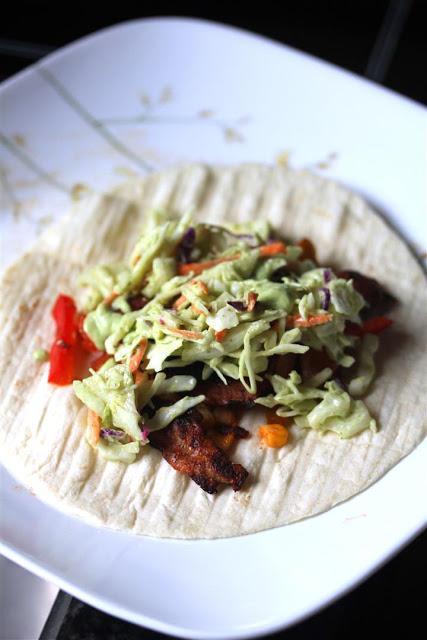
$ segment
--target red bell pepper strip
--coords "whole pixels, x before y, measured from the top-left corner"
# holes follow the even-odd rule
[[[381,333],[384,330],[393,324],[393,322],[391,319],[384,316],[378,316],[367,320],[363,323],[362,328],[364,334],[368,333],[375,334]]]
[[[52,312],[56,325],[56,337],[50,351],[50,365],[48,379],[50,383],[56,384],[61,386],[71,384],[74,378],[74,373],[76,361],[77,341],[78,336],[75,321],[77,310],[73,299],[69,296],[60,293],[56,300]]]
[[[60,293],[51,312],[56,324],[56,332],[55,339],[50,352],[50,366],[48,379],[50,383],[62,386],[71,384],[79,375],[81,369],[87,359],[87,353],[100,354],[95,360],[92,365],[95,370],[101,366],[110,356],[104,353],[101,354],[84,330],[83,326],[85,315],[77,312],[74,300],[69,296]]]
[[[48,378],[48,382],[54,384],[61,386],[69,385],[73,382],[74,376],[76,349],[74,345],[71,345],[62,339],[56,339],[53,344],[50,351],[50,365]]]
[[[81,348],[88,350],[88,346],[92,351],[92,344],[88,337],[86,343],[80,335],[78,322],[79,316],[74,300],[69,296],[61,294],[57,298],[52,310],[52,315],[56,324],[55,340],[52,345],[50,352],[50,365],[48,379],[50,383],[62,386],[71,384],[76,377],[78,366],[82,356]]]
[[[99,350],[84,330],[84,326],[85,314],[81,313],[77,313],[75,321],[81,344],[84,350],[90,352],[95,352],[99,351]]]
[[[76,344],[77,340],[77,331],[75,319],[76,317],[77,309],[73,299],[69,296],[62,294],[60,294],[57,298],[52,311],[52,315],[56,323],[56,337],[65,341],[70,345]]]
[[[393,324],[393,322],[391,319],[384,316],[377,316],[367,320],[361,325],[356,324],[351,322],[347,322],[345,332],[348,335],[352,335],[360,337],[368,333],[374,334],[378,334]]]

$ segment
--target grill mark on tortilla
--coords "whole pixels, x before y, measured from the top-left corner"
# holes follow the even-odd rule
[[[71,483],[70,478],[73,478],[73,482],[78,482],[76,498],[78,498],[84,491],[95,471],[97,460],[94,450],[89,446],[84,437],[84,432],[82,428],[80,435],[81,437],[77,439],[77,455],[73,455],[71,461],[61,478],[61,493],[67,493],[67,488]],[[82,417],[87,415],[86,409],[83,406],[78,413],[76,419],[77,424],[80,425],[80,420],[84,420],[84,424],[86,424],[86,419]],[[85,472],[77,473],[77,470],[82,468],[81,459],[78,453],[82,453],[82,459],[90,463],[84,466]],[[98,459],[98,463],[106,463],[102,458],[102,462]],[[77,427],[73,424],[74,429]]]
[[[96,499],[96,493],[100,490],[102,494],[102,490],[104,483],[108,487],[108,491],[109,497],[112,500],[119,495],[121,486],[126,475],[127,467],[126,465],[120,465],[119,469],[115,470],[119,473],[119,477],[115,481],[113,487],[112,485],[110,477],[112,470],[111,466],[105,461],[100,477],[97,481],[97,489],[93,498]]]
[[[228,215],[233,217],[233,208],[232,199],[236,183],[236,173],[219,169],[217,173],[209,172],[206,181],[206,190],[202,197],[200,205],[200,219],[211,224],[217,224],[220,215],[225,220]]]
[[[266,182],[266,178],[267,172],[264,166],[261,171],[257,171],[254,166],[249,166],[245,172],[237,172],[236,188],[231,199],[232,205],[231,212],[233,212],[239,223],[249,219],[253,219],[255,214],[258,209],[258,204],[262,197]]]

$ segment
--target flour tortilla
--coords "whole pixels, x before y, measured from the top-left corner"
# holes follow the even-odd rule
[[[323,511],[352,496],[374,482],[419,444],[427,432],[424,380],[426,371],[425,353],[427,297],[424,274],[404,243],[361,198],[333,183],[308,173],[256,165],[222,168],[194,165],[160,173],[128,183],[108,196],[91,195],[63,221],[44,235],[36,249],[24,256],[6,272],[0,285],[0,355],[2,366],[0,394],[0,453],[3,464],[39,497],[68,512],[98,524],[157,537],[192,538],[213,538],[239,535],[283,525]],[[379,373],[367,402],[381,429],[377,434],[366,431],[351,440],[341,440],[332,434],[321,435],[292,427],[291,443],[279,450],[260,448],[255,433],[264,413],[246,416],[244,424],[254,436],[239,444],[233,458],[248,469],[251,480],[245,489],[235,494],[229,487],[213,497],[205,493],[189,478],[174,471],[155,449],[146,446],[139,461],[128,466],[104,460],[85,442],[86,408],[76,399],[71,388],[56,388],[47,384],[47,366],[35,363],[32,356],[35,347],[50,345],[54,329],[49,310],[58,292],[75,293],[76,275],[90,264],[125,258],[137,238],[144,211],[150,207],[162,207],[179,212],[194,210],[196,218],[214,223],[267,218],[288,238],[310,237],[315,243],[321,263],[356,269],[381,281],[401,302],[394,314],[395,329],[382,337]]]

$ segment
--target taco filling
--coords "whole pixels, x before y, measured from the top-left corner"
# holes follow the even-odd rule
[[[206,492],[215,493],[221,485],[229,485],[238,492],[249,474],[243,466],[232,462],[229,455],[240,439],[251,435],[239,425],[240,408],[264,407],[267,422],[259,427],[258,437],[262,446],[278,448],[286,445],[293,424],[322,433],[329,431],[342,438],[351,438],[366,429],[377,430],[376,423],[362,399],[375,377],[374,358],[381,332],[393,323],[386,315],[396,300],[376,281],[355,271],[339,271],[317,264],[314,245],[307,238],[293,244],[279,237],[267,223],[220,226],[192,222],[189,215],[176,218],[160,210],[149,213],[145,225],[126,264],[95,265],[79,276],[82,296],[78,303],[64,294],[59,295],[52,312],[56,325],[56,337],[50,351],[49,382],[58,385],[73,384],[75,394],[88,407],[87,441],[105,458],[130,464],[151,444],[175,470],[191,477]],[[82,379],[83,360],[89,367]]]

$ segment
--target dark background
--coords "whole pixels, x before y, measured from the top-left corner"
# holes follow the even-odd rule
[[[143,17],[166,15],[179,15],[205,18],[245,28],[313,54],[362,75],[366,73],[392,89],[421,102],[427,102],[426,36],[427,0],[292,0],[251,2],[168,2],[164,0],[132,2],[121,0],[108,6],[105,2],[80,1],[64,2],[48,0],[9,2],[0,24],[0,72],[2,79],[14,73],[33,60],[84,35],[121,21]]]
[[[266,36],[317,56],[378,82],[391,89],[420,102],[427,103],[427,0],[285,0],[270,4],[264,1],[251,7],[249,3],[229,3],[141,1],[137,3],[121,0],[108,7],[105,3],[93,2],[24,1],[9,3],[0,23],[0,80],[5,79],[46,54],[84,35],[124,20],[161,15],[179,15],[205,18],[237,26]],[[388,639],[425,635],[425,614],[427,590],[427,533],[416,538],[406,549],[357,589],[308,620],[274,637],[287,640],[360,639],[377,636]],[[60,594],[42,635],[43,640],[121,640],[154,639],[167,637],[128,624],[101,613],[64,594]],[[414,492],[408,499],[427,499]]]

